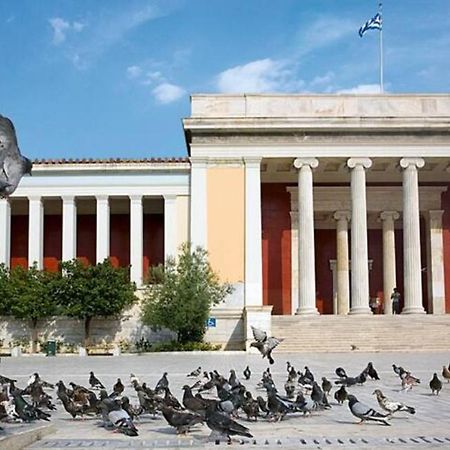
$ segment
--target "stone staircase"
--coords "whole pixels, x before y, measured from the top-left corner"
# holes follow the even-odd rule
[[[331,315],[309,316],[272,316],[272,335],[284,339],[277,349],[277,352],[346,352],[352,350],[352,346],[356,346],[355,351],[375,352],[380,351],[450,351],[450,314],[444,315],[404,315],[386,316],[382,315],[364,316],[339,316]]]

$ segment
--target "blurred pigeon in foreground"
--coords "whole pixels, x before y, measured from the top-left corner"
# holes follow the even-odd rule
[[[32,162],[27,158],[21,155],[18,145],[14,126],[10,119],[0,115],[0,197],[9,197],[16,189],[21,179],[24,174],[31,174],[32,166]]]

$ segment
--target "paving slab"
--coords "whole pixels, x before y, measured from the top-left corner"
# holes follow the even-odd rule
[[[382,390],[390,399],[402,401],[416,408],[416,415],[400,413],[392,418],[390,427],[372,423],[357,425],[357,419],[352,416],[347,405],[337,405],[332,394],[329,398],[331,410],[313,413],[310,417],[295,413],[276,423],[261,419],[256,422],[248,422],[243,416],[239,421],[250,428],[253,438],[235,439],[233,446],[273,448],[395,448],[450,448],[450,384],[445,383],[439,396],[432,396],[428,384],[434,372],[441,373],[442,365],[450,363],[450,352],[368,353],[351,352],[335,354],[275,354],[275,364],[270,368],[280,393],[284,394],[283,386],[286,379],[286,360],[302,371],[306,364],[319,380],[323,376],[336,381],[334,371],[337,366],[343,366],[350,376],[359,374],[371,360],[380,375],[381,381],[367,381],[364,385],[349,388],[350,392],[375,409],[380,409],[372,392],[377,388]],[[126,386],[125,393],[134,404],[138,401],[128,379],[131,372],[151,387],[155,385],[164,371],[168,371],[171,391],[181,400],[182,385],[196,381],[185,376],[199,366],[208,371],[215,369],[226,376],[233,367],[243,383],[242,371],[248,364],[252,371],[252,378],[244,384],[255,394],[265,396],[265,392],[257,389],[261,374],[268,366],[267,361],[258,355],[240,352],[166,353],[109,357],[83,357],[75,356],[3,358],[0,367],[0,374],[19,379],[18,386],[24,385],[31,372],[38,371],[44,379],[54,382],[60,380],[87,385],[90,369],[110,389],[119,376]],[[33,449],[57,449],[186,448],[210,448],[227,445],[222,441],[217,446],[206,425],[196,425],[188,436],[177,436],[172,428],[168,426],[163,417],[142,416],[136,423],[140,437],[132,438],[104,429],[97,418],[73,419],[65,412],[61,404],[57,404],[58,410],[51,416],[57,432],[32,445]],[[410,392],[402,392],[399,378],[392,370],[392,363],[405,367],[423,381]],[[13,425],[3,424],[6,429]]]

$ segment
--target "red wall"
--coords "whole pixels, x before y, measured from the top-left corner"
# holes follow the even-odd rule
[[[11,258],[10,262],[12,268],[19,265],[25,268],[29,267],[28,266],[28,215],[11,215]]]
[[[110,258],[111,264],[115,267],[127,267],[130,263],[130,218],[129,214],[111,214],[110,219]]]
[[[62,257],[62,215],[44,215],[44,258],[43,265],[45,270],[51,271],[55,272],[59,270],[59,263]]]
[[[315,258],[316,280],[316,305],[320,314],[333,314],[333,279],[329,261],[332,259],[336,259],[336,229],[315,229]]]
[[[263,271],[263,304],[268,305],[273,305],[273,314],[290,314],[291,310],[291,241],[290,196],[286,190],[287,184],[262,184],[261,188],[262,200],[262,249]]]
[[[96,264],[96,214],[91,214],[89,215],[77,215],[77,258],[87,264]]]
[[[143,235],[143,243],[144,247],[143,252],[143,263],[144,277],[147,273],[150,266],[156,265],[164,263],[164,214],[144,214]]]

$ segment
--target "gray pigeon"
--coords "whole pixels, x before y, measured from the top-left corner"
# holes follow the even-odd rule
[[[21,154],[18,146],[16,134],[14,126],[10,119],[0,115],[0,197],[9,197],[16,189],[21,179],[24,174],[31,174],[32,166],[32,162]]]
[[[378,412],[372,408],[358,401],[358,399],[353,395],[348,395],[347,399],[349,402],[349,409],[353,415],[361,420],[360,424],[365,421],[374,421],[385,425],[390,426],[386,419],[387,416],[382,414]]]
[[[285,339],[280,339],[273,337],[269,337],[266,332],[255,327],[251,326],[255,341],[249,345],[258,349],[261,354],[262,354],[263,358],[267,356],[270,364],[274,364],[274,361],[271,355],[272,351]]]

